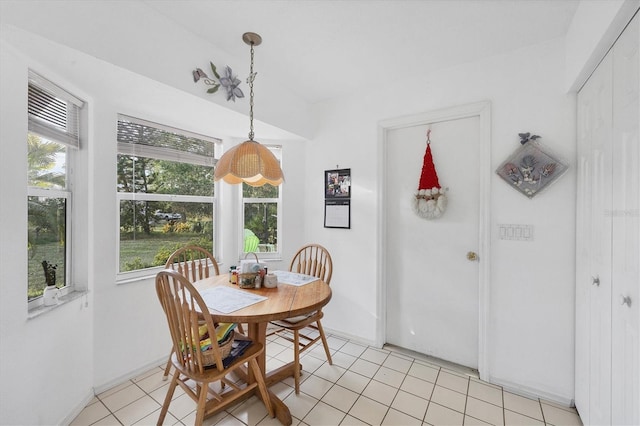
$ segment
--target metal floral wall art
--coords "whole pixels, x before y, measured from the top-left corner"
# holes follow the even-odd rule
[[[519,133],[520,141],[522,145],[508,158],[497,168],[496,173],[518,191],[529,198],[532,198],[549,185],[556,180],[568,169],[568,165],[550,152],[548,148],[542,146],[537,140],[540,136],[527,133]]]
[[[217,92],[220,87],[224,88],[226,92],[227,101],[231,100],[235,102],[236,98],[243,98],[244,94],[238,86],[240,85],[241,81],[233,73],[232,69],[228,66],[226,66],[222,76],[218,73],[215,65],[211,61],[210,63],[211,70],[214,77],[209,77],[201,68],[197,68],[192,72],[194,81],[196,83],[201,80],[209,87],[206,92],[212,94]]]

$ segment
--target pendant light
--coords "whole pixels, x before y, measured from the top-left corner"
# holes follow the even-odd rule
[[[250,73],[247,80],[250,90],[250,124],[249,139],[225,152],[218,161],[215,170],[215,180],[217,181],[221,179],[230,184],[246,183],[255,187],[267,184],[277,186],[285,180],[278,160],[268,148],[254,140],[253,121],[253,110],[254,100],[253,84],[256,74],[253,70],[254,60],[254,46],[261,45],[262,39],[257,33],[247,32],[242,37],[244,42],[249,45],[251,54]]]

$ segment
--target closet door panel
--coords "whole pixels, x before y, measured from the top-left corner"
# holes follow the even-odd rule
[[[611,214],[613,223],[612,307],[612,425],[640,425],[640,253],[640,107],[639,91],[640,77],[640,19],[637,15],[618,40],[613,50],[613,109],[614,113],[613,128],[613,202]]]
[[[609,424],[611,415],[611,379],[611,278],[611,216],[609,212],[611,204],[611,179],[612,90],[612,59],[609,54],[595,71],[578,95],[578,171],[576,279],[576,405],[585,424]]]

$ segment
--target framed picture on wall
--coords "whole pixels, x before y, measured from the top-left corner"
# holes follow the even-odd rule
[[[547,148],[532,140],[527,142],[520,147],[499,166],[496,173],[516,190],[529,198],[532,198],[565,173],[568,168],[567,162],[562,161]]]
[[[338,169],[334,170],[325,170],[325,198],[350,198],[351,192],[350,190],[351,186],[351,174],[350,169]]]

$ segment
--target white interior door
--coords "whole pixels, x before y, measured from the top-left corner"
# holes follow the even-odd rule
[[[386,307],[386,342],[473,368],[478,368],[479,292],[478,260],[467,260],[467,252],[478,253],[480,263],[483,255],[479,251],[480,119],[476,116],[388,130],[386,139],[385,178],[385,200],[386,246],[384,252],[385,259]],[[426,129],[431,129],[431,150],[441,186],[449,188],[447,210],[441,218],[431,220],[421,218],[412,211],[411,201],[418,186],[426,145]]]

